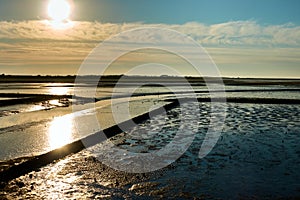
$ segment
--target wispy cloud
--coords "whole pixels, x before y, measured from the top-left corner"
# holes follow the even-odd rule
[[[74,22],[73,27],[62,31],[54,29],[50,24],[45,21],[22,21],[12,22],[0,21],[0,40],[48,40],[69,41],[92,42],[100,42],[113,35],[129,29],[147,26],[167,28],[173,29],[188,35],[199,42],[204,45],[237,45],[272,46],[287,46],[300,47],[300,27],[289,23],[281,25],[261,25],[253,21],[235,21],[224,23],[211,25],[207,25],[195,22],[192,22],[180,25],[158,24],[145,24],[139,23],[121,24],[117,24],[93,22]]]
[[[279,25],[261,25],[254,21],[232,21],[224,23],[211,25],[207,25],[195,22],[183,24],[150,24],[136,23],[120,24],[93,22],[73,22],[72,28],[64,29],[54,29],[48,21],[0,21],[0,66],[37,65],[61,65],[65,64],[79,66],[82,61],[97,44],[114,35],[130,29],[144,27],[157,27],[166,28],[178,31],[191,37],[209,50],[217,64],[237,64],[242,65],[243,63],[266,64],[272,65],[273,62],[299,63],[300,53],[300,27],[290,23]],[[160,38],[149,38],[149,40],[160,40]],[[176,38],[168,38],[171,40],[176,40]],[[123,41],[126,42],[126,37]]]

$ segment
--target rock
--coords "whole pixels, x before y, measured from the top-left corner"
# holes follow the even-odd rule
[[[6,183],[2,182],[0,182],[0,189],[2,189],[6,187]]]
[[[117,179],[115,182],[115,186],[119,186],[120,185]]]
[[[20,181],[17,181],[16,184],[19,188],[21,188],[25,186],[24,182]]]

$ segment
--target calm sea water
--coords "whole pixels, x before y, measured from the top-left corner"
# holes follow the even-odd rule
[[[57,100],[49,101],[53,106],[50,111],[43,102],[25,104],[21,104],[9,106],[2,105],[0,108],[0,160],[6,160],[19,157],[36,155],[51,150],[75,140],[80,139],[81,135],[76,134],[76,129],[74,123],[74,118],[70,113],[72,112],[71,107],[60,107]],[[67,95],[73,95],[74,84],[67,84],[63,83],[59,84],[33,83],[31,84],[0,84],[0,93],[27,94],[44,94]],[[229,97],[246,97],[251,98],[255,97],[272,98],[283,98],[300,99],[300,92],[290,91],[264,91],[262,90],[279,89],[286,88],[283,86],[275,86],[265,87],[259,86],[255,87],[251,86],[226,86],[226,90],[231,91],[225,94]],[[159,95],[159,93],[169,92],[169,88],[159,87],[143,87],[134,91],[141,94],[154,93],[158,93],[152,98],[165,98],[171,95]],[[96,98],[109,97],[112,93],[114,88],[108,87],[101,87],[96,90]],[[206,86],[197,86],[192,89],[199,92],[198,96],[203,97],[209,97]],[[229,126],[235,127],[238,123],[242,127],[244,118],[240,117]],[[126,95],[128,90],[133,89],[129,87],[125,87],[117,92],[121,95]],[[187,92],[185,87],[177,87],[171,88],[175,90]],[[76,89],[86,91],[92,88],[84,86]],[[291,116],[298,111],[295,108],[288,111]],[[281,107],[278,105],[273,105],[274,112]],[[7,97],[1,97],[0,101],[12,99]],[[233,92],[240,89],[252,91]],[[81,112],[80,117],[86,115],[86,112]],[[253,117],[257,117],[258,113],[252,113]],[[259,107],[259,105],[253,105],[253,107]],[[228,110],[229,114],[234,111]]]

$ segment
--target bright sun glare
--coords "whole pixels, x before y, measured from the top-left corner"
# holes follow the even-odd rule
[[[49,17],[51,17],[54,21],[59,22],[63,22],[64,20],[68,20],[69,17],[71,12],[71,7],[67,0],[50,0],[48,7],[48,13]]]
[[[72,140],[72,132],[74,129],[73,119],[73,115],[69,115],[71,114],[63,116],[54,118],[50,125],[49,130],[49,144],[52,149],[58,148],[68,143]]]
[[[64,95],[68,94],[69,90],[67,87],[50,87],[49,89],[49,93],[53,95]]]

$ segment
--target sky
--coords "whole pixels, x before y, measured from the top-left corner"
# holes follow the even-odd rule
[[[68,0],[71,10],[68,19],[58,23],[49,14],[48,8],[50,0],[0,0],[0,73],[11,74],[44,74],[57,75],[76,74],[83,61],[98,44],[118,34],[135,28],[148,27],[155,27],[171,29],[187,35],[203,46],[216,64],[222,76],[239,77],[267,77],[300,78],[300,0],[225,0],[93,0]],[[126,73],[128,63],[132,66],[140,56],[131,56],[126,59],[120,59],[118,64],[109,73]],[[186,75],[193,75],[179,59],[176,67]],[[161,62],[165,59],[171,59],[170,56],[160,56],[157,62]]]

